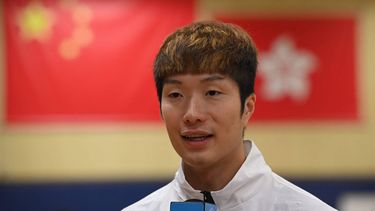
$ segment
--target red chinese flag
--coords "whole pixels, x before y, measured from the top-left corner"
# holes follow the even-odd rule
[[[258,48],[260,61],[256,85],[257,103],[255,117],[258,121],[295,120],[334,121],[339,120],[352,121],[358,119],[358,104],[356,58],[356,22],[354,17],[317,17],[265,17],[256,17],[237,18],[223,17],[218,19],[240,25],[252,36]]]
[[[6,41],[6,115],[8,123],[80,121],[157,121],[159,117],[158,104],[152,74],[152,64],[158,49],[166,36],[177,28],[189,23],[193,20],[193,2],[184,0],[160,0],[156,1],[140,0],[111,0],[107,1],[87,0],[60,1],[50,0],[37,1],[15,0],[6,0],[4,4]]]

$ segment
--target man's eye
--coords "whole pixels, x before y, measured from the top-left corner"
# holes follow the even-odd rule
[[[177,98],[183,96],[179,93],[177,92],[173,92],[169,94],[168,97],[173,98]]]
[[[220,92],[215,90],[211,90],[207,92],[206,95],[209,96],[216,96],[222,93]]]

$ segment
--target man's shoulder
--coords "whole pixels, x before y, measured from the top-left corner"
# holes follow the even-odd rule
[[[168,206],[168,210],[169,208],[169,202],[173,200],[176,196],[176,194],[173,187],[173,181],[148,195],[142,199],[131,205],[123,209],[122,211],[142,211],[163,210],[164,207]]]
[[[301,210],[302,207],[303,210],[310,211],[320,210],[321,211],[336,211],[336,210],[321,200],[310,193],[295,185],[274,173],[274,178],[279,187],[277,191],[276,197],[276,201],[275,206],[278,206],[283,210],[282,208],[288,208],[286,210]]]

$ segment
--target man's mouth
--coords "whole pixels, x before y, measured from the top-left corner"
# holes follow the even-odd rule
[[[214,135],[181,135],[182,138],[187,141],[203,141],[213,136]]]

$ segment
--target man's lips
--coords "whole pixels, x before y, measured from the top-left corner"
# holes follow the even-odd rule
[[[213,136],[214,135],[209,134],[211,135],[197,135],[191,136],[181,135],[182,138],[187,141],[203,141]]]
[[[185,131],[181,133],[181,136],[183,140],[188,141],[196,141],[196,142],[200,141],[204,141],[209,138],[213,136],[214,135],[210,133],[205,131],[197,131],[193,130],[195,131]]]

